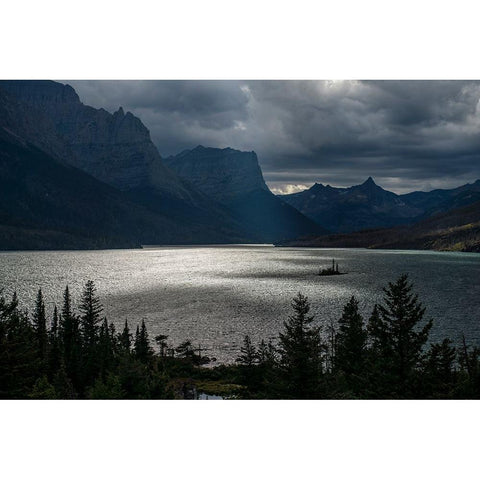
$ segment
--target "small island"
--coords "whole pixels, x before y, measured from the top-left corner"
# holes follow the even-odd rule
[[[319,276],[323,276],[340,275],[346,273],[344,272],[340,272],[339,269],[338,263],[337,261],[336,263],[334,259],[332,259],[332,266],[325,269],[320,269],[318,274]]]

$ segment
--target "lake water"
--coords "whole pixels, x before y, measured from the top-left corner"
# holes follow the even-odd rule
[[[32,308],[37,289],[42,287],[48,309],[52,311],[55,301],[60,307],[63,289],[67,283],[75,300],[79,298],[84,282],[90,279],[95,281],[108,319],[120,327],[127,318],[132,329],[144,318],[151,338],[158,334],[166,334],[174,344],[190,339],[220,361],[231,361],[236,358],[244,336],[248,334],[256,341],[276,338],[291,310],[290,301],[297,292],[305,293],[312,302],[312,310],[320,324],[338,319],[344,304],[353,294],[359,299],[362,312],[368,316],[374,304],[382,299],[382,287],[403,273],[408,273],[427,309],[427,317],[435,319],[431,338],[438,339],[448,336],[456,341],[464,332],[469,342],[480,344],[480,254],[342,249],[275,248],[263,245],[180,247],[166,247],[135,250],[31,252],[0,252],[0,285],[9,296],[16,289],[23,307]],[[348,271],[347,275],[324,277],[317,276],[318,268],[330,266],[332,258],[338,261],[342,271]]]

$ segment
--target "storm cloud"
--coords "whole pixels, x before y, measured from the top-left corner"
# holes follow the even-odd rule
[[[290,192],[308,187],[316,182],[342,187],[362,182],[370,175],[385,188],[400,192],[457,186],[480,178],[480,82],[464,81],[68,81],[76,90],[84,103],[113,112],[120,106],[140,117],[149,130],[162,156],[167,156],[198,145],[256,151],[267,183],[275,192]]]

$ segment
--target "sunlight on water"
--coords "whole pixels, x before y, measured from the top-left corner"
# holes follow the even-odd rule
[[[75,299],[79,298],[83,283],[90,278],[95,281],[109,320],[120,326],[127,318],[132,329],[144,318],[152,338],[160,332],[169,336],[174,345],[187,338],[207,349],[206,354],[222,361],[235,360],[244,335],[249,333],[254,340],[275,338],[290,312],[290,299],[299,291],[307,295],[312,303],[312,310],[320,323],[337,319],[345,302],[354,294],[359,300],[362,311],[367,315],[376,301],[381,301],[381,288],[404,272],[409,274],[427,308],[427,316],[435,319],[432,337],[438,339],[447,336],[457,340],[463,331],[470,341],[480,342],[480,254],[397,251],[381,251],[354,249],[308,249],[290,248],[280,249],[269,246],[211,246],[207,247],[166,247],[134,250],[36,252],[0,252],[0,265],[4,290],[9,295],[16,289],[23,307],[32,308],[37,288],[42,287],[49,311],[55,302],[60,305],[63,288],[68,284]],[[347,275],[328,277],[317,277],[318,268],[330,266],[333,257]]]

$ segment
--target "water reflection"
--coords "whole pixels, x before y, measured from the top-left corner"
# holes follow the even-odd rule
[[[54,302],[60,303],[62,291],[67,283],[77,300],[84,282],[89,278],[95,281],[105,306],[105,314],[120,326],[126,318],[134,325],[144,318],[152,337],[160,333],[167,334],[175,344],[189,337],[196,344],[208,349],[207,354],[224,362],[235,359],[244,334],[250,334],[254,340],[275,338],[290,312],[290,300],[299,290],[310,297],[313,311],[321,323],[336,320],[344,303],[353,295],[358,297],[363,314],[368,315],[374,303],[381,299],[383,286],[406,271],[416,284],[421,300],[428,306],[427,315],[436,319],[432,335],[437,338],[448,336],[456,339],[463,331],[471,340],[480,341],[480,254],[384,251],[337,249],[279,249],[268,246],[167,247],[138,250],[122,250],[70,252],[0,252],[0,265],[3,284],[8,294],[17,291],[25,307],[32,307],[37,289],[40,285],[51,309]],[[333,257],[349,275],[330,277],[317,277],[318,268],[330,266]]]

